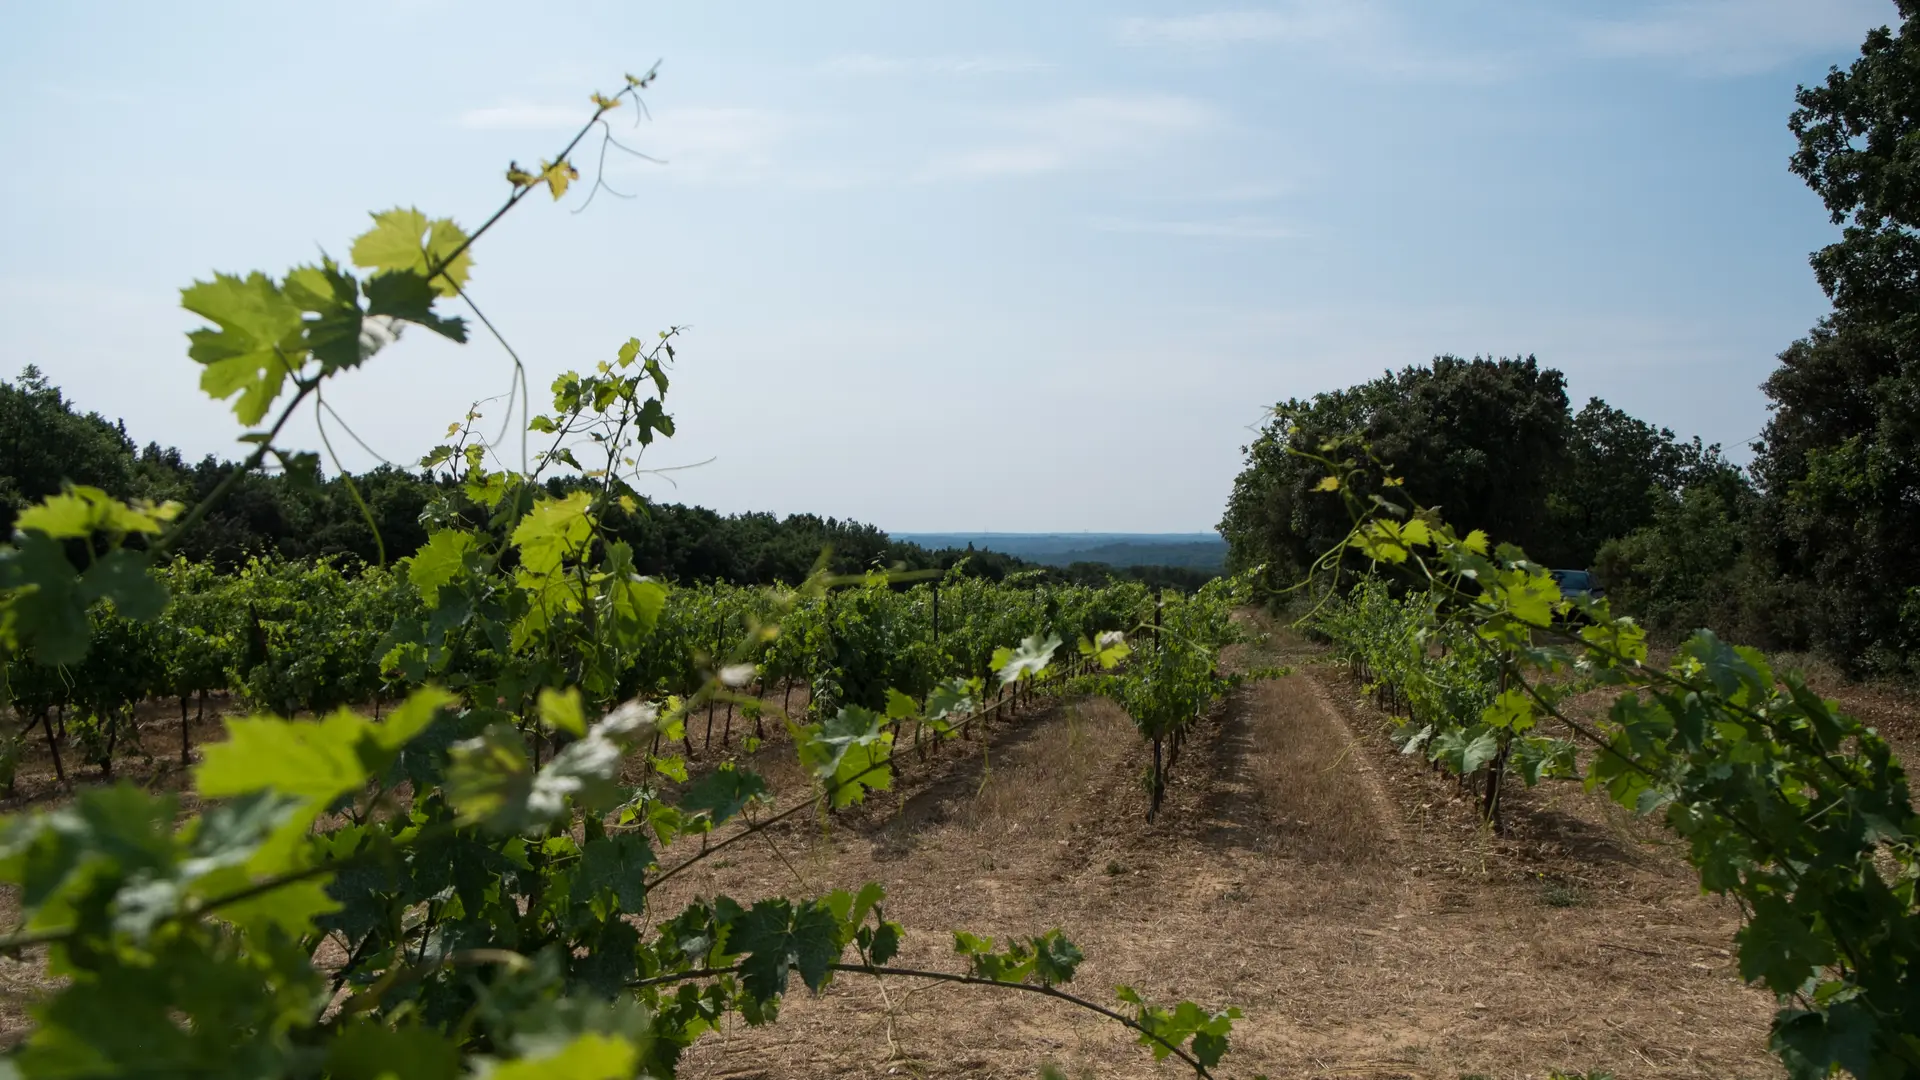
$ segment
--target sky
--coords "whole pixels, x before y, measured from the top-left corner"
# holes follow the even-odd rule
[[[1207,531],[1217,523],[1262,409],[1442,355],[1531,355],[1565,372],[1575,407],[1592,395],[1744,459],[1767,414],[1760,386],[1781,351],[1828,310],[1805,259],[1838,231],[1788,166],[1793,89],[1852,59],[1868,28],[1898,19],[1889,0],[1302,0],[1253,7],[1136,2],[493,4],[392,0],[328,5],[72,3],[0,5],[0,265],[0,376],[36,363],[82,407],[124,420],[134,439],[238,457],[238,422],[199,392],[178,291],[198,278],[343,256],[372,211],[408,205],[473,227],[507,194],[504,165],[552,155],[592,110],[587,97],[661,61],[645,119],[623,109],[615,133],[665,164],[610,153],[603,178],[626,198],[528,199],[478,245],[470,293],[524,360],[537,396],[559,371],[591,368],[629,338],[685,325],[668,404],[679,434],[649,453],[642,489],[671,502],[861,519],[893,531]],[[334,433],[344,468],[416,459],[475,401],[507,390],[512,362],[488,339],[457,347],[416,332],[328,387],[328,401],[373,453]],[[304,417],[282,442],[320,447]],[[590,182],[598,157],[590,140],[576,160]]]

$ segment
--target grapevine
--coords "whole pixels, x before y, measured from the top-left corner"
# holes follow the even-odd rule
[[[925,978],[1006,988],[1086,1007],[1130,1029],[1157,1058],[1175,1057],[1202,1077],[1223,1058],[1236,1010],[1153,1006],[1124,986],[1114,1009],[1067,992],[1082,955],[1057,929],[1004,944],[956,933],[961,973],[894,967],[902,933],[877,885],[804,898],[704,899],[673,914],[650,909],[652,890],[726,842],[664,867],[659,856],[677,837],[750,836],[775,819],[746,816],[774,796],[760,776],[728,760],[691,779],[685,757],[693,716],[734,698],[789,631],[803,647],[777,662],[810,682],[808,713],[789,727],[814,789],[782,814],[853,803],[890,784],[899,731],[950,739],[1058,676],[1052,618],[1092,619],[1098,596],[1041,594],[994,617],[989,603],[923,639],[916,628],[924,596],[880,574],[765,594],[668,586],[635,573],[631,552],[602,523],[638,507],[631,481],[648,446],[674,433],[665,405],[676,330],[626,342],[592,373],[556,380],[550,410],[525,424],[547,443],[517,471],[499,466],[472,413],[421,463],[443,479],[424,546],[391,568],[257,562],[228,582],[164,558],[245,473],[271,457],[296,470],[313,459],[275,444],[288,419],[334,374],[368,361],[408,323],[463,342],[466,324],[437,305],[460,300],[491,330],[468,291],[475,241],[538,187],[560,199],[578,174],[568,155],[612,109],[637,105],[652,73],[594,100],[592,118],[555,158],[508,170],[509,198],[473,233],[410,209],[386,211],[349,247],[355,272],[328,258],[274,277],[221,275],[183,290],[183,304],[210,323],[189,337],[205,391],[232,404],[255,450],[207,499],[190,507],[128,503],[75,487],[19,514],[14,542],[0,549],[0,634],[7,696],[55,740],[50,708],[70,703],[111,755],[131,702],[159,692],[185,700],[223,681],[259,709],[200,750],[190,786],[202,809],[183,818],[178,798],[124,785],[83,788],[66,804],[8,819],[0,829],[0,878],[21,888],[22,923],[0,951],[42,948],[66,983],[35,1008],[33,1032],[0,1069],[30,1077],[145,1073],[353,1078],[672,1076],[684,1050],[727,1018],[772,1023],[794,981],[816,993],[840,976]],[[384,695],[400,699],[378,720],[355,706]],[[621,781],[627,760],[645,763],[639,783]]]
[[[1495,546],[1478,530],[1459,536],[1432,510],[1405,504],[1388,472],[1389,500],[1354,491],[1361,470],[1318,458],[1335,472],[1320,485],[1345,497],[1357,520],[1345,542],[1318,560],[1324,599],[1308,617],[1371,686],[1389,690],[1413,714],[1397,721],[1408,748],[1459,774],[1487,768],[1513,754],[1525,782],[1576,777],[1635,813],[1655,815],[1684,840],[1704,890],[1733,897],[1746,917],[1737,939],[1740,974],[1779,997],[1770,1044],[1795,1078],[1826,1077],[1836,1070],[1873,1078],[1920,1076],[1920,827],[1904,770],[1877,732],[1810,691],[1797,673],[1775,671],[1757,650],[1730,645],[1705,629],[1690,636],[1665,668],[1651,665],[1644,630],[1591,596],[1563,597],[1553,577],[1512,545]],[[1582,719],[1561,707],[1571,694],[1606,687],[1617,693],[1604,719]],[[1364,561],[1363,580],[1340,598],[1345,552]],[[1497,806],[1498,773],[1488,779],[1489,806]],[[1593,752],[1582,775],[1575,744]],[[1549,723],[1567,737],[1545,735]]]

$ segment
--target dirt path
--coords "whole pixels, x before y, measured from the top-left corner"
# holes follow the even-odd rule
[[[1104,701],[1062,705],[950,760],[949,766],[830,828],[801,823],[708,861],[655,898],[665,913],[693,895],[751,897],[885,883],[889,913],[909,930],[900,964],[959,970],[949,946],[954,928],[1003,938],[1060,927],[1088,956],[1072,989],[1106,1002],[1119,982],[1162,1002],[1184,998],[1245,1009],[1223,1076],[1542,1077],[1551,1069],[1609,1069],[1621,1077],[1779,1076],[1763,1045],[1770,1000],[1738,983],[1728,950],[1735,912],[1699,895],[1687,867],[1602,803],[1568,787],[1514,797],[1510,838],[1488,837],[1453,786],[1394,753],[1374,715],[1334,671],[1309,663],[1300,674],[1244,689],[1190,741],[1157,824],[1144,823],[1144,750],[1126,717]],[[1033,1076],[1049,1060],[1076,1077],[1174,1076],[1111,1024],[1065,1005],[989,990],[845,977],[818,1001],[795,995],[777,1026],[732,1029],[693,1048],[685,1075],[701,1077]],[[1284,638],[1243,662],[1309,662],[1312,648]]]

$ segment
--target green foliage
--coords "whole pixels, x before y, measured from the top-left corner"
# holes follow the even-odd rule
[[[995,951],[992,939],[979,937],[963,932],[955,932],[955,951],[968,959],[971,973],[977,977],[997,982],[1019,983],[1034,979],[1039,985],[1048,986],[1070,982],[1084,955],[1056,929],[1045,934],[1016,941],[1003,950]]]
[[[1156,1060],[1164,1060],[1174,1047],[1191,1040],[1191,1053],[1203,1066],[1210,1067],[1218,1063],[1227,1051],[1231,1021],[1241,1017],[1240,1009],[1231,1008],[1218,1012],[1209,1012],[1190,1002],[1183,1002],[1171,1010],[1147,1004],[1132,987],[1122,986],[1117,989],[1119,1000],[1136,1008],[1136,1022],[1143,1030],[1138,1042],[1153,1049]]]
[[[1485,766],[1539,738],[1531,733],[1549,719],[1595,750],[1582,780],[1638,814],[1657,814],[1685,841],[1704,890],[1734,896],[1748,916],[1738,936],[1740,973],[1780,997],[1771,1043],[1794,1077],[1826,1077],[1837,1069],[1873,1078],[1920,1074],[1920,823],[1905,773],[1880,735],[1809,691],[1796,674],[1775,674],[1756,650],[1729,645],[1704,629],[1690,637],[1664,671],[1650,666],[1643,629],[1591,597],[1562,600],[1546,571],[1506,544],[1489,555],[1484,540],[1461,539],[1432,512],[1416,509],[1412,518],[1364,518],[1349,543],[1379,555],[1376,578],[1324,607],[1314,622],[1371,683],[1395,686],[1427,725],[1407,742],[1457,772]],[[1522,771],[1529,778],[1578,775],[1573,748],[1539,743]],[[1557,707],[1570,693],[1610,687],[1616,695],[1607,719],[1591,724]],[[1433,688],[1450,683],[1474,692],[1451,710]],[[1393,600],[1387,577],[1408,591]]]
[[[1782,637],[1755,601],[1753,520],[1758,511],[1756,498],[1743,482],[1692,486],[1677,497],[1661,496],[1649,523],[1604,544],[1595,559],[1595,572],[1605,581],[1609,600],[1620,610],[1629,611],[1651,628],[1684,633],[1708,624],[1739,631],[1743,637],[1769,639]]]
[[[268,712],[232,720],[192,774],[193,815],[173,796],[108,785],[0,823],[0,881],[19,889],[21,922],[0,952],[44,944],[61,986],[33,1007],[34,1027],[0,1071],[28,1077],[133,1075],[503,1078],[671,1076],[684,1049],[734,1015],[752,1025],[773,1022],[793,980],[817,993],[840,972],[877,976],[902,944],[877,885],[815,897],[698,900],[677,913],[654,911],[656,886],[722,845],[765,826],[750,810],[773,799],[762,777],[724,760],[694,780],[672,740],[691,746],[687,718],[775,669],[817,687],[811,723],[791,722],[798,756],[818,786],[791,809],[849,805],[890,782],[897,733],[951,737],[992,673],[1030,694],[1062,639],[1104,633],[1141,591],[946,577],[947,618],[932,622],[936,585],[902,589],[882,573],[843,583],[815,574],[799,592],[667,586],[642,574],[612,520],[641,506],[631,483],[646,447],[675,430],[664,405],[675,332],[625,344],[591,375],[563,374],[532,431],[555,440],[521,471],[494,468],[472,411],[422,463],[432,474],[417,552],[389,569],[256,558],[229,575],[185,558],[152,567],[271,455],[304,469],[313,459],[273,444],[283,424],[332,374],[365,361],[401,319],[459,339],[460,323],[434,313],[434,300],[462,294],[473,240],[450,223],[407,210],[385,212],[350,248],[365,282],[329,261],[275,278],[220,275],[185,291],[183,303],[212,324],[190,335],[206,389],[252,426],[289,394],[246,462],[184,514],[80,486],[46,492],[19,511],[14,542],[0,547],[0,684],[17,710],[39,720],[63,703],[104,772],[139,700],[229,687]],[[1081,957],[1056,931],[974,962],[1027,989],[1098,1008],[1059,992]],[[1224,1030],[1181,1027],[1195,1005],[1140,1013],[1211,1063]],[[558,200],[577,175],[563,153],[515,183],[503,213],[539,182]],[[667,868],[658,856],[675,839],[739,821],[741,831]],[[351,705],[400,693],[403,700],[382,720]],[[650,75],[597,102],[593,120],[650,81]],[[886,968],[889,973],[981,982],[973,975]]]
[[[1771,569],[1789,588],[1785,597],[1806,614],[1788,633],[1821,649],[1850,671],[1912,676],[1920,672],[1920,568],[1910,555],[1920,548],[1920,505],[1912,496],[1920,477],[1920,301],[1914,282],[1920,262],[1920,157],[1915,156],[1920,114],[1920,7],[1902,0],[1897,28],[1870,31],[1850,68],[1831,70],[1822,83],[1800,88],[1789,124],[1798,142],[1791,168],[1820,196],[1843,235],[1811,256],[1816,278],[1834,305],[1832,313],[1780,355],[1781,366],[1763,384],[1773,409],[1754,464],[1766,494],[1761,527]]]
[[[1311,497],[1327,473],[1312,458],[1325,456],[1332,445],[1364,440],[1397,475],[1457,515],[1461,524],[1532,542],[1549,534],[1548,499],[1567,462],[1572,429],[1562,375],[1530,358],[1491,360],[1442,356],[1354,387],[1277,405],[1257,440],[1246,449],[1247,465],[1238,478],[1219,530],[1229,543],[1229,568],[1238,571],[1265,565],[1267,587],[1284,587],[1304,575],[1317,557],[1346,535],[1350,521],[1338,502]],[[1386,474],[1375,470],[1368,475],[1342,478],[1350,487],[1393,500],[1377,481]]]
[[[15,382],[0,381],[0,535],[12,535],[14,516],[23,508],[62,491],[68,484],[87,485],[126,497],[149,494],[138,487],[134,446],[123,427],[94,414],[77,414],[59,389],[51,385],[37,368],[29,364]]]
[[[1234,569],[1266,566],[1257,582],[1270,599],[1277,599],[1347,535],[1351,514],[1387,504],[1406,511],[1408,489],[1438,502],[1463,529],[1492,530],[1563,568],[1597,567],[1606,586],[1623,585],[1615,604],[1681,630],[1713,598],[1716,617],[1753,607],[1725,599],[1751,578],[1749,544],[1757,502],[1745,475],[1720,457],[1719,447],[1683,440],[1593,398],[1577,414],[1569,411],[1560,374],[1529,361],[1464,361],[1442,356],[1429,367],[1409,368],[1351,388],[1278,406],[1248,455],[1221,525]],[[1724,518],[1711,544],[1695,547],[1677,531],[1680,516]],[[1366,444],[1371,455],[1330,476],[1345,448]],[[1341,555],[1350,568],[1364,564],[1373,553],[1351,546]],[[1700,577],[1677,577],[1668,567],[1681,560]],[[1340,501],[1312,497],[1328,490],[1342,493]]]
[[[1125,662],[1117,672],[1093,677],[1087,685],[1124,708],[1154,752],[1145,783],[1149,797],[1148,821],[1153,821],[1163,801],[1167,775],[1176,763],[1187,731],[1207,713],[1213,703],[1250,677],[1280,672],[1223,673],[1218,670],[1219,649],[1244,639],[1232,616],[1249,599],[1254,573],[1213,580],[1191,596],[1163,592],[1152,599],[1152,613],[1137,629],[1145,643],[1135,650],[1118,630],[1081,638],[1081,653],[1106,672]]]

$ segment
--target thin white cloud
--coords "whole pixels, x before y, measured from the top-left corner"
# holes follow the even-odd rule
[[[1215,220],[1153,220],[1097,219],[1090,224],[1096,231],[1156,235],[1190,238],[1242,239],[1286,239],[1298,237],[1298,230],[1263,218],[1235,217]]]
[[[537,131],[577,129],[592,112],[575,105],[516,103],[471,109],[460,114],[457,120],[460,127],[476,130],[511,131]]]
[[[935,159],[922,174],[927,178],[1020,175],[1053,172],[1096,163],[1121,155],[1149,153],[1174,140],[1221,126],[1221,121],[1209,106],[1191,99],[1173,96],[1105,97],[1077,98],[1003,112],[992,117],[996,132],[977,146]]]
[[[1118,37],[1131,44],[1155,44],[1188,47],[1216,47],[1254,43],[1321,41],[1350,34],[1362,28],[1369,17],[1359,6],[1297,4],[1290,11],[1261,10],[1212,12],[1173,17],[1132,17],[1121,20],[1118,26]]]
[[[890,77],[897,76],[944,76],[1010,74],[1048,70],[1053,65],[1029,58],[987,55],[971,56],[927,56],[921,57],[881,56],[870,54],[847,54],[832,58],[820,64],[816,70],[829,75]]]
[[[654,110],[652,122],[619,136],[624,143],[667,162],[670,180],[699,183],[751,183],[773,178],[783,171],[788,141],[798,122],[792,118],[770,110],[741,107],[684,107]],[[645,167],[644,163],[621,170]]]
[[[1376,77],[1457,82],[1486,82],[1506,76],[1511,68],[1507,62],[1472,48],[1443,49],[1405,18],[1405,12],[1372,0],[1291,0],[1278,6],[1255,9],[1206,12],[1170,17],[1129,17],[1115,25],[1117,39],[1132,46],[1206,53],[1232,48],[1262,46],[1290,49],[1339,69]]]
[[[1588,55],[1612,59],[1639,59],[1676,62],[1698,75],[1735,76],[1765,72],[1807,56],[1831,56],[1837,61],[1858,46],[1869,27],[1886,24],[1897,13],[1887,0],[1668,0],[1632,17],[1582,21],[1575,24],[1574,41]]]

